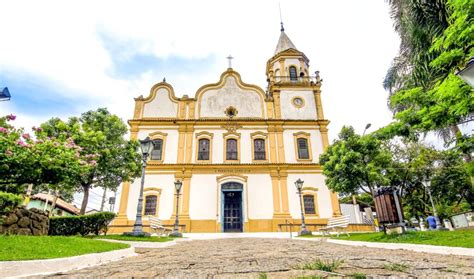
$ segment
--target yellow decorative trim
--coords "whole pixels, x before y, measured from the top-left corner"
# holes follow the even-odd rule
[[[138,134],[139,128],[138,130],[138,125],[131,125],[130,130],[130,139],[133,140],[137,140]]]
[[[239,163],[240,161],[241,156],[240,139],[240,133],[230,132],[228,132],[223,134],[223,152],[224,150],[223,157],[223,162],[226,163]],[[227,157],[227,140],[230,139],[235,139],[237,142],[237,160],[228,160]]]
[[[341,214],[339,201],[337,193],[330,191],[331,202],[333,211],[333,216],[340,216],[343,214]]]
[[[216,177],[216,181],[220,184],[223,181],[229,179],[235,179],[240,180],[244,182],[247,182],[248,176],[246,176],[239,174],[227,174],[223,175]]]
[[[157,131],[149,134],[150,139],[154,140],[159,139],[163,140],[162,141],[162,150],[161,159],[159,160],[152,160],[150,155],[150,162],[163,163],[165,159],[166,149],[166,137],[169,134]]]
[[[151,139],[156,139],[165,137],[169,134],[157,131],[155,132],[149,133],[150,140]]]
[[[321,125],[320,127],[320,131],[323,145],[323,149],[326,150],[329,145],[328,133],[328,129],[327,129],[326,125]]]
[[[319,208],[317,192],[318,189],[313,187],[303,187],[301,201],[304,206],[304,197],[305,195],[309,195],[313,196],[315,213],[313,214],[311,214],[304,212],[305,216],[312,217],[319,217]],[[314,190],[308,190],[310,189],[316,189]],[[303,210],[305,211],[304,207],[303,205]]]
[[[317,118],[322,120],[323,118],[324,120],[324,115],[321,98],[321,90],[317,89],[313,91],[314,93],[315,100],[317,113]]]
[[[250,134],[251,138],[251,149],[252,155],[251,153],[253,163],[257,163],[268,162],[269,158],[268,144],[269,144],[267,139],[268,137],[268,133],[260,132],[262,131],[258,131]],[[265,155],[265,159],[263,160],[256,160],[255,158],[255,154],[254,150],[255,142],[253,142],[257,139],[261,139],[264,140]]]
[[[119,211],[119,216],[122,216],[126,217],[127,213],[128,202],[129,196],[130,182],[127,181],[122,183],[122,188],[120,200]]]
[[[270,155],[270,162],[272,163],[276,163],[277,161],[277,147],[275,131],[272,126],[268,128],[269,134],[269,138],[270,152],[269,157]]]
[[[184,163],[184,159],[185,143],[185,134],[184,130],[182,126],[181,125],[178,129],[179,134],[178,135],[178,150],[177,159],[177,163]]]
[[[265,91],[260,87],[255,85],[247,84],[243,82],[239,73],[230,68],[221,74],[220,79],[217,83],[209,84],[200,87],[197,91],[195,95],[195,99],[197,100],[198,106],[198,117],[201,117],[201,108],[202,96],[206,91],[211,90],[223,88],[226,83],[226,79],[231,76],[235,78],[237,82],[236,82],[238,87],[245,90],[250,90],[255,92],[259,95],[261,103],[262,114],[261,118],[265,118],[265,110],[264,105],[265,101]]]
[[[190,119],[196,118],[195,117],[195,101],[193,101],[189,103],[189,109],[188,114]]]
[[[207,131],[203,131],[195,134],[196,142],[195,162],[200,163],[212,163],[213,137],[213,133],[205,132]],[[199,142],[201,139],[205,139],[209,140],[209,160],[198,160],[199,148]]]
[[[301,108],[305,106],[305,99],[303,97],[299,96],[296,96],[291,99],[291,104],[297,108]],[[302,103],[301,105],[297,105],[295,102],[295,99],[299,99],[303,102]]]
[[[145,104],[152,102],[156,97],[157,92],[158,90],[163,88],[167,91],[170,101],[177,104],[177,107],[176,118],[181,118],[180,111],[180,101],[175,95],[173,87],[169,84],[165,82],[161,82],[156,84],[150,89],[150,93],[148,97],[144,98],[141,96],[137,98],[135,98],[136,103],[140,103],[138,109],[140,112],[139,118],[143,118],[143,113]]]
[[[162,189],[154,187],[148,187],[150,188],[145,188],[144,190],[144,194],[146,192],[157,192],[161,194]]]
[[[148,190],[147,188],[144,192],[143,201],[142,215],[145,216],[158,216],[159,212],[159,208],[161,193],[161,189],[157,189],[160,191],[154,191],[156,190],[150,191],[146,191]],[[155,196],[157,197],[156,204],[155,214],[153,215],[145,215],[146,203],[146,197],[148,197],[149,196]],[[152,189],[156,189],[158,188],[154,188]]]
[[[283,134],[284,128],[281,126],[276,126],[275,129],[277,137],[278,145],[278,162],[280,163],[284,163],[286,162],[285,155],[285,151]]]
[[[318,191],[319,189],[315,187],[305,186],[302,188],[302,191]]]
[[[282,210],[282,214],[289,214],[289,210],[288,193],[287,178],[287,174],[285,173],[280,172],[280,188],[281,198]]]
[[[282,220],[281,218],[265,219],[250,219],[244,223],[244,232],[280,232],[278,224],[285,224],[285,220],[286,220],[294,224],[300,224],[302,220],[289,217]],[[186,226],[186,232],[199,233],[219,232],[220,229],[215,219],[199,220],[192,219],[183,222]],[[125,219],[123,224],[116,224],[115,219],[113,224],[109,226],[108,234],[120,234],[124,232],[130,232],[133,228],[134,220],[127,220]],[[375,231],[375,227],[373,225],[359,224],[349,224],[347,231],[354,232],[371,232]],[[305,222],[308,224],[317,224],[323,226],[327,223],[327,218],[319,218],[310,218]],[[162,220],[163,224],[170,226],[174,223],[174,219]],[[144,231],[150,232],[149,225],[147,220],[143,220],[144,226]],[[282,231],[287,232],[289,231],[287,227],[282,227]],[[313,229],[310,225],[309,229]],[[295,231],[296,227],[292,229]]]
[[[280,91],[278,90],[274,90],[273,93],[273,97],[275,108],[275,118],[277,119],[281,119],[281,108],[280,95]]]
[[[187,163],[191,163],[192,159],[192,152],[193,138],[194,128],[191,126],[187,126],[186,129],[186,145],[185,158],[185,162]]]
[[[311,135],[310,133],[302,132],[298,132],[293,134],[294,138],[295,156],[296,161],[301,162],[312,162],[312,156],[311,139]],[[298,145],[297,141],[301,138],[306,139],[307,141],[309,157],[308,159],[300,159],[298,155]]]
[[[174,90],[172,86],[166,82],[161,82],[156,84],[150,89],[150,93],[148,97],[144,98],[143,99],[144,103],[148,103],[152,101],[153,101],[156,96],[157,91],[162,88],[166,89],[168,93],[169,97],[171,101],[177,104],[179,103],[179,99],[175,96]]]

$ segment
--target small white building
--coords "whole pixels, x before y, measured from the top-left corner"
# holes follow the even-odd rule
[[[140,96],[136,99],[133,119],[129,120],[132,139],[143,139],[149,137],[155,140],[155,148],[147,165],[144,193],[144,215],[158,216],[167,226],[174,223],[176,203],[174,183],[178,179],[183,181],[179,207],[180,223],[185,225],[185,232],[225,232],[236,231],[251,232],[278,231],[279,225],[287,222],[300,223],[301,212],[299,199],[294,183],[298,179],[304,180],[303,201],[306,220],[308,224],[325,224],[328,218],[341,215],[337,194],[327,189],[318,160],[320,155],[328,145],[328,121],[324,116],[321,98],[321,80],[318,73],[310,77],[309,58],[295,47],[282,28],[275,52],[266,65],[268,87],[266,91],[258,86],[244,83],[239,73],[230,68],[223,72],[216,83],[207,84],[198,89],[193,98],[186,96],[176,97],[173,87],[164,81],[154,85],[146,97]],[[137,179],[134,183],[123,183],[120,200],[119,215],[109,230],[113,233],[131,231],[134,224],[141,181]]]

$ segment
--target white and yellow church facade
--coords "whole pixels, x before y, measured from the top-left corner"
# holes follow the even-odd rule
[[[145,178],[143,220],[147,231],[147,216],[156,216],[168,225],[173,224],[176,215],[176,194],[174,182],[179,179],[183,183],[179,204],[179,219],[185,232],[263,232],[278,231],[284,223],[301,224],[300,202],[294,182],[299,179],[304,181],[302,201],[307,224],[325,224],[328,218],[341,215],[337,194],[328,189],[318,161],[320,155],[328,145],[328,121],[324,116],[321,98],[321,80],[318,73],[310,77],[309,59],[297,49],[282,29],[275,53],[267,62],[266,71],[268,86],[266,91],[258,86],[245,83],[239,74],[230,67],[222,73],[218,82],[205,85],[198,89],[194,98],[176,96],[172,86],[164,81],[153,86],[148,96],[135,98],[134,118],[129,121],[132,139],[142,139],[149,137],[155,141],[155,146],[147,165]],[[118,214],[110,229],[113,234],[131,230],[135,220],[141,180],[137,179],[132,183],[123,183]]]

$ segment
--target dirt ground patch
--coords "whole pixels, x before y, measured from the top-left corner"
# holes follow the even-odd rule
[[[138,249],[139,256],[99,266],[53,275],[55,277],[154,277],[197,278],[293,278],[308,276],[351,275],[355,274],[380,277],[389,276],[474,276],[474,258],[469,257],[421,253],[403,250],[392,250],[350,246],[321,242],[284,239],[250,238],[235,239],[197,240],[181,242],[174,246],[161,249]],[[327,262],[340,261],[339,267],[332,273],[325,272],[318,270],[303,270],[300,266],[320,260]]]

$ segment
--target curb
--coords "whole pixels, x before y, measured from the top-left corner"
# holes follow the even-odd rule
[[[134,247],[131,247],[123,249],[106,252],[89,254],[64,258],[39,260],[13,261],[0,261],[0,277],[20,277],[27,276],[46,275],[74,270],[106,263],[137,255]]]
[[[474,257],[474,248],[455,247],[443,246],[428,245],[418,244],[396,243],[378,243],[374,242],[352,241],[344,240],[328,239],[327,242],[337,244],[356,246],[364,246],[374,248],[379,248],[395,250],[396,249],[411,250],[409,251],[432,253],[436,254],[453,255],[467,256]]]
[[[175,245],[178,243],[176,241],[158,242],[137,241],[126,241],[110,239],[97,239],[97,240],[110,242],[119,243],[129,244],[131,247],[136,248],[163,248]]]

